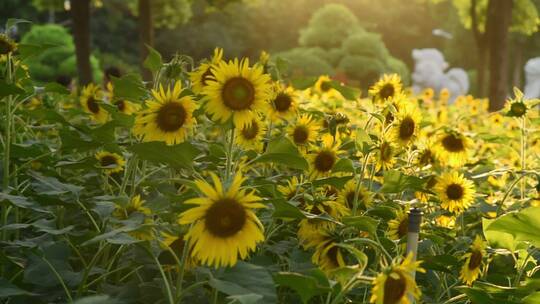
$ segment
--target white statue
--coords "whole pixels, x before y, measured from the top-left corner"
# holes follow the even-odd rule
[[[526,82],[524,90],[524,97],[528,99],[536,98],[540,98],[540,57],[536,57],[531,59],[527,61],[524,68],[525,72],[525,82]]]
[[[457,96],[468,94],[469,86],[469,81],[468,76],[464,70],[459,68],[453,68],[445,72],[448,67],[448,64],[445,60],[443,55],[439,50],[431,48],[432,49],[414,49],[412,52],[412,56],[415,61],[415,68],[412,75],[413,85],[413,92],[418,94],[427,88],[432,88],[437,95],[444,87],[450,92],[450,97],[449,101],[453,102]]]

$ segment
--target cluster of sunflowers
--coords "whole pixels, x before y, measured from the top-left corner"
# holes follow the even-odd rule
[[[436,96],[430,88],[417,95],[405,88],[398,75],[383,75],[364,95],[326,76],[294,82],[282,77],[283,71],[265,54],[252,66],[247,59],[223,60],[223,51],[217,48],[212,58],[189,70],[179,57],[154,69],[153,88],[149,93],[139,79],[126,75],[101,87],[91,84],[82,89],[81,96],[57,97],[51,110],[73,120],[54,133],[38,135],[64,149],[77,131],[80,137],[71,150],[69,163],[63,160],[54,176],[80,184],[93,194],[86,204],[76,200],[95,232],[84,239],[84,244],[100,242],[99,252],[108,245],[115,253],[108,270],[116,266],[126,277],[137,276],[141,284],[147,279],[138,272],[144,265],[131,266],[135,271],[120,267],[125,247],[143,243],[157,265],[169,302],[212,297],[214,302],[227,299],[249,304],[248,299],[234,300],[244,291],[215,283],[222,273],[253,264],[268,266],[280,293],[274,301],[257,293],[254,302],[294,302],[307,300],[331,303],[368,301],[372,303],[450,302],[497,298],[495,288],[516,288],[535,276],[537,255],[534,245],[500,246],[500,234],[486,229],[507,213],[539,205],[540,132],[537,100],[526,100],[518,90],[501,112],[488,113],[488,101],[467,96],[452,96],[444,89]],[[404,252],[408,231],[408,209],[421,208],[424,214],[417,260]],[[488,265],[509,256],[516,275],[500,271],[488,276]],[[81,163],[88,164],[90,152],[95,160],[93,176],[80,177]],[[39,113],[43,97],[34,97],[26,110]],[[95,211],[96,199],[113,202],[108,211]],[[32,170],[52,174],[34,159],[30,162]],[[89,117],[91,128],[76,127],[75,121],[84,122]],[[77,97],[86,115],[82,115],[72,102]],[[50,119],[52,115],[32,116],[32,121]],[[95,188],[84,183],[98,179]],[[314,289],[307,296],[303,289]]]

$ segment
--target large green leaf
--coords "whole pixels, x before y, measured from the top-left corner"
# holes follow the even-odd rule
[[[367,216],[348,216],[350,217],[345,217],[341,219],[342,223],[348,226],[352,226],[362,231],[364,231],[369,232],[372,236],[376,236],[376,232],[379,221],[371,217]]]
[[[113,87],[113,92],[114,98],[119,99],[125,99],[134,101],[142,99],[147,93],[141,78],[138,74],[127,74],[120,78],[112,77]]]
[[[396,170],[389,170],[384,173],[384,180],[382,188],[381,187],[380,192],[387,193],[398,193],[407,190],[417,191],[422,189],[424,182],[422,179],[414,176],[410,176]]]
[[[161,54],[150,46],[146,45],[147,48],[149,53],[143,64],[146,69],[147,67],[150,71],[154,72],[158,71],[161,67],[163,63]]]
[[[49,213],[51,212],[45,209],[37,203],[38,202],[33,201],[29,198],[21,196],[10,195],[2,192],[0,192],[0,203],[4,201],[8,201],[9,202],[15,206],[25,209],[30,209],[39,212],[45,213]]]
[[[38,295],[22,289],[16,286],[8,281],[4,278],[0,277],[0,298],[7,298],[17,296],[33,296]]]
[[[268,143],[268,147],[265,153],[254,160],[254,162],[267,162],[284,165],[291,168],[296,169],[303,170],[307,170],[308,166],[307,162],[300,154],[298,150],[290,140],[284,137],[275,139]]]
[[[25,93],[24,89],[14,84],[9,84],[4,81],[0,81],[0,98],[2,98],[11,95],[20,95]]]
[[[506,233],[512,236],[515,241],[522,241],[529,242],[536,247],[540,247],[540,234],[537,232],[540,231],[540,207],[530,207],[517,212],[508,213],[494,220],[485,230],[486,232],[493,231]]]
[[[515,251],[517,244],[512,234],[500,231],[494,230],[489,230],[488,228],[496,219],[490,219],[482,218],[482,224],[484,235],[489,244],[493,248],[502,248],[507,249],[511,251]]]
[[[275,199],[270,201],[274,206],[275,210],[274,209],[273,217],[277,218],[296,219],[303,219],[307,217],[297,208],[297,207],[286,201],[282,199]]]
[[[163,164],[168,165],[174,168],[191,168],[193,161],[201,152],[190,143],[186,142],[176,145],[169,146],[162,142],[147,142],[145,143],[141,143],[128,147],[128,150],[136,154],[140,159]]]
[[[279,285],[288,287],[292,289],[297,292],[300,296],[304,304],[308,302],[311,298],[318,295],[325,294],[332,290],[327,286],[321,285],[321,282],[315,277],[293,272],[280,272],[274,275],[274,279],[275,283]]]

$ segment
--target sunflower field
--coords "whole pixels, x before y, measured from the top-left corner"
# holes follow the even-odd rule
[[[384,74],[366,90],[347,86],[327,76],[300,78],[288,77],[286,62],[263,52],[257,62],[246,58],[226,58],[222,49],[216,49],[212,57],[197,63],[182,54],[167,62],[152,48],[144,64],[152,73],[152,81],[146,82],[136,73],[111,78],[110,82],[69,89],[57,83],[39,83],[30,78],[24,59],[43,51],[46,45],[18,44],[0,35],[1,190],[0,197],[0,303],[242,303],[366,303],[389,304],[422,303],[540,303],[540,134],[539,100],[527,100],[516,88],[503,111],[487,111],[488,101],[468,95],[451,98],[446,90],[437,95],[429,89],[415,96],[396,74]]]

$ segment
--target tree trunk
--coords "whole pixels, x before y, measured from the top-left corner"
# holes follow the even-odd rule
[[[508,52],[509,38],[508,31],[511,24],[513,1],[509,0],[490,0],[488,6],[487,14],[486,33],[488,39],[489,51],[490,80],[489,85],[489,101],[490,99],[489,111],[495,111],[500,110],[504,105],[507,96],[508,74]]]
[[[485,97],[486,95],[485,89],[486,85],[486,65],[488,57],[487,47],[486,45],[482,45],[482,46],[478,48],[478,52],[477,77],[477,91],[478,97]]]
[[[141,59],[141,67],[143,75],[143,79],[147,81],[152,81],[152,73],[148,69],[144,68],[143,63],[149,53],[146,45],[153,46],[154,35],[153,30],[153,24],[151,6],[151,0],[139,0],[138,3],[139,30],[140,39]]]
[[[523,61],[523,54],[524,44],[525,44],[519,37],[514,45],[515,46],[514,53],[512,57],[514,58],[513,66],[512,81],[512,86],[515,87],[521,88],[522,86]]]
[[[90,61],[90,0],[71,0],[71,8],[73,27],[73,33],[76,52],[77,66],[79,78],[79,82],[82,86],[91,83],[93,79]]]

